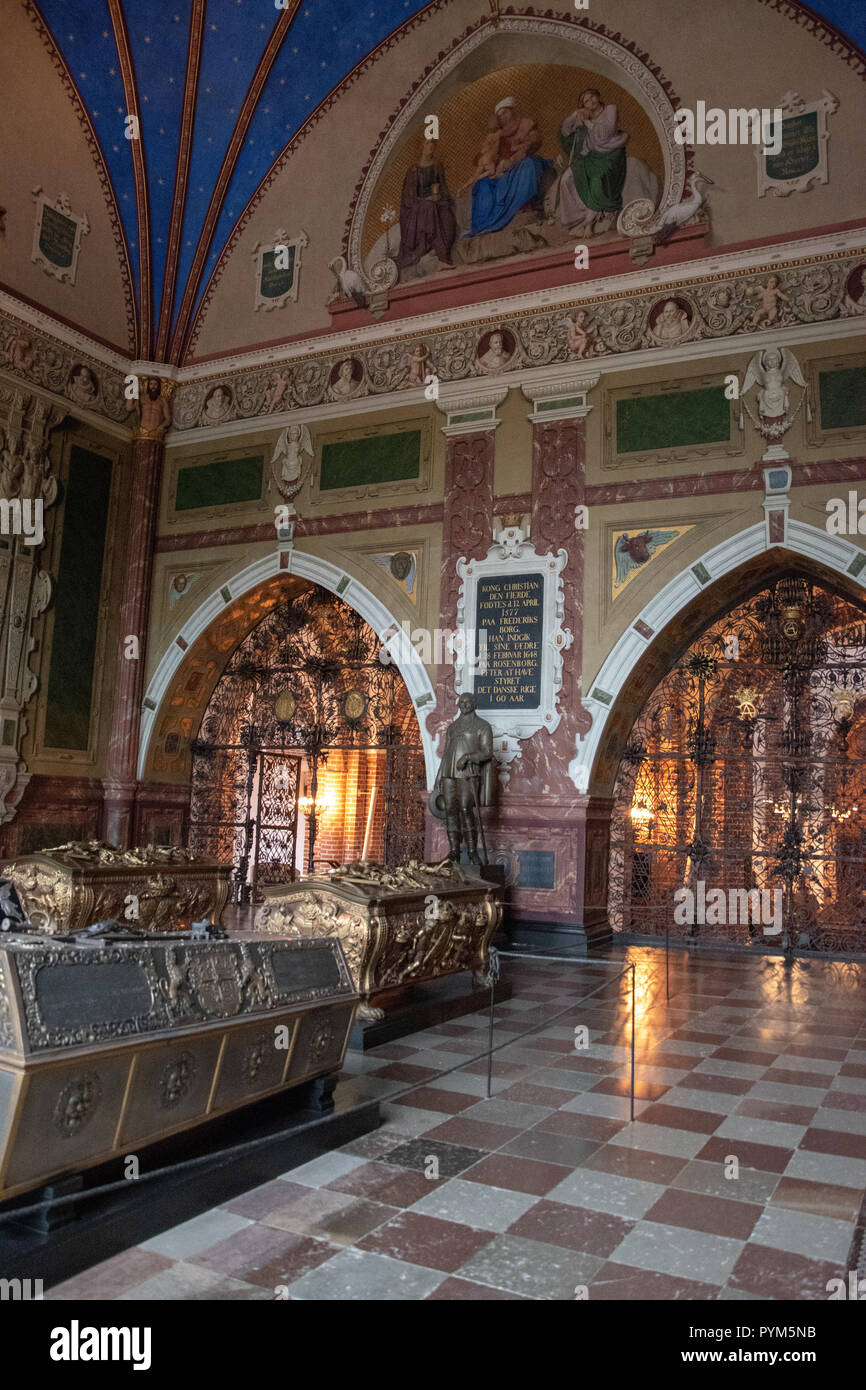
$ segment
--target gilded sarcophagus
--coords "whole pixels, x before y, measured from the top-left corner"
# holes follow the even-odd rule
[[[218,921],[229,894],[230,868],[202,858],[181,847],[152,845],[123,851],[98,841],[72,842],[9,861],[0,866],[0,874],[12,880],[25,913],[32,927],[49,935],[82,930],[95,922],[114,919],[148,932],[187,931],[194,921]]]
[[[337,1072],[342,1065],[357,997],[341,948],[334,940],[271,940],[194,941],[186,937],[151,940],[104,937],[90,942],[66,944],[37,935],[10,934],[0,938],[0,1200],[141,1147],[279,1091]]]
[[[501,904],[493,886],[453,863],[429,864],[412,861],[396,868],[372,863],[350,863],[331,871],[328,876],[263,888],[265,903],[256,916],[256,929],[302,939],[337,937],[341,943],[360,998],[359,1017],[368,1021],[384,1017],[378,997],[391,990],[470,970],[479,982],[487,983],[490,943],[501,921]]]

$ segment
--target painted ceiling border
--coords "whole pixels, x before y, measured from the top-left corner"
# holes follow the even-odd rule
[[[170,339],[169,357],[182,361],[194,313],[196,298],[226,195],[229,189],[236,165],[262,93],[302,0],[289,0],[288,8],[279,10],[277,19],[260,56],[247,89],[218,173],[201,227]]]
[[[206,0],[191,0],[188,49],[173,190],[160,303],[158,307],[158,318],[155,349],[157,355],[165,356],[167,352],[177,285],[187,195],[192,154],[206,10]]]

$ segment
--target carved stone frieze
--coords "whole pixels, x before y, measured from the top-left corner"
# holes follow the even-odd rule
[[[572,363],[575,359],[569,343],[569,316],[575,308],[585,310],[592,326],[593,360],[650,349],[666,351],[681,341],[684,345],[749,335],[761,329],[754,321],[756,304],[769,274],[778,274],[786,300],[779,326],[808,325],[866,312],[849,294],[849,281],[866,260],[862,253],[831,253],[802,262],[775,262],[764,267],[719,272],[687,283],[672,278],[670,282],[573,301],[555,308],[532,309],[459,327],[445,326],[425,331],[428,370],[442,385],[459,382],[483,390],[484,372],[477,355],[480,342],[494,326],[514,334],[522,367]],[[226,371],[180,385],[173,417],[176,431],[200,427],[205,399],[220,384],[233,394],[235,419],[270,415],[275,390],[279,392],[281,411],[324,404],[332,372],[347,355],[344,350],[298,358],[286,363]],[[404,338],[356,343],[351,349],[363,372],[357,399],[388,393],[405,386],[409,360],[418,335],[407,332]],[[678,335],[667,323],[660,329],[657,322],[665,303],[672,298],[684,301],[677,319]]]
[[[777,326],[795,327],[866,314],[866,296],[852,296],[850,289],[866,266],[866,256],[861,248],[852,252],[830,250],[799,260],[768,260],[765,265],[719,270],[689,280],[677,279],[629,290],[614,290],[544,308],[526,309],[461,325],[445,324],[425,330],[425,375],[434,374],[441,386],[451,382],[481,387],[486,374],[478,358],[479,344],[493,327],[513,335],[522,377],[527,369],[575,361],[568,330],[575,310],[584,310],[590,327],[593,360],[649,349],[666,352],[680,341],[685,345],[750,335],[763,326],[754,321],[756,304],[769,275],[778,275],[784,298]],[[208,376],[180,381],[174,403],[174,432],[210,427],[216,430],[229,421],[251,420],[327,403],[332,375],[348,354],[346,346],[321,353],[308,353],[259,366],[223,368]],[[4,312],[0,316],[0,367],[23,383],[36,385],[119,424],[127,420],[123,371],[84,355],[81,350]],[[366,333],[350,347],[359,369],[358,388],[351,399],[371,398],[413,386],[411,363],[418,332],[408,330],[403,336],[378,340]],[[659,331],[658,318],[665,301],[675,297],[683,302],[679,334],[668,323]]]
[[[125,373],[118,368],[112,367],[47,331],[38,329],[4,311],[0,316],[0,366],[24,383],[45,389],[70,402],[104,416],[116,423],[125,422],[127,415],[124,388]]]

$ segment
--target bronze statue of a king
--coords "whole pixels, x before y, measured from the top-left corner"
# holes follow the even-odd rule
[[[480,864],[477,845],[481,806],[491,805],[494,782],[493,753],[493,733],[491,724],[477,715],[475,695],[464,693],[458,699],[458,714],[446,731],[444,749],[433,790],[428,802],[431,811],[438,819],[444,819],[449,845],[449,860],[459,862],[464,842],[471,863]]]

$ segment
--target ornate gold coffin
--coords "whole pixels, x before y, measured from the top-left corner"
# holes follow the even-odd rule
[[[330,872],[328,876],[263,888],[265,903],[256,916],[256,929],[290,937],[338,937],[362,1001],[358,1017],[368,1020],[383,1018],[384,1010],[371,1004],[371,998],[390,990],[469,970],[479,982],[487,983],[490,943],[501,921],[502,907],[494,887],[452,863],[428,864],[411,861],[406,865],[393,868],[371,863],[351,863]]]
[[[98,921],[116,919],[140,930],[156,932],[189,930],[193,922],[207,919],[217,923],[228,896],[231,868],[197,857],[189,850],[171,846],[149,846],[121,851],[99,841],[69,843],[10,861],[0,866],[0,873],[13,880],[24,910],[34,928],[49,935],[83,930]]]
[[[0,939],[0,1200],[117,1156],[138,1153],[141,1147],[279,1091],[340,1070],[358,997],[337,941],[193,941],[185,937],[160,941],[110,938],[73,946],[36,935],[10,934]]]

